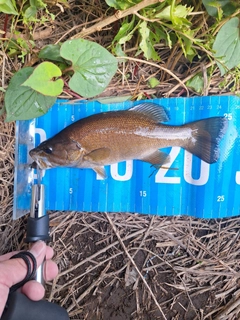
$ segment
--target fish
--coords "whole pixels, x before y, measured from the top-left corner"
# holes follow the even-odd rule
[[[162,124],[170,120],[167,111],[161,106],[151,102],[147,103],[142,103],[127,110],[109,111],[96,114],[83,118],[68,126],[51,138],[44,141],[38,146],[28,152],[34,161],[32,167],[37,166],[41,169],[47,169],[57,167],[91,168],[103,178],[107,178],[104,166],[128,160],[139,160],[150,163],[157,169],[167,164],[170,160],[169,155],[161,150],[162,148],[178,146],[188,151],[202,160],[210,164],[218,162],[220,154],[219,143],[227,131],[228,121],[225,117],[220,116],[208,118],[180,125],[174,125]]]

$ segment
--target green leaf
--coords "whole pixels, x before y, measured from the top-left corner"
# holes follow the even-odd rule
[[[61,57],[60,52],[60,48],[61,48],[60,44],[55,45],[51,44],[48,44],[50,45],[46,45],[43,49],[41,49],[38,55],[39,58],[42,59],[54,61],[61,62],[67,62]]]
[[[30,0],[30,5],[35,7],[39,9],[45,8],[46,6],[46,5],[43,1],[39,0]]]
[[[194,31],[190,29],[187,29],[184,34],[177,34],[178,39],[181,46],[184,54],[188,59],[191,63],[192,61],[192,59],[196,56],[197,52],[193,47],[194,37]],[[196,42],[196,39],[195,40]]]
[[[118,57],[122,57],[126,56],[126,55],[122,48],[122,45],[118,44],[117,43],[115,47],[113,47],[112,52]],[[119,64],[120,62],[124,62],[126,60],[124,59],[120,59],[118,60]]]
[[[193,9],[186,6],[180,5],[179,5],[173,8],[173,15],[171,11],[171,6],[168,6],[165,8],[160,12],[155,15],[156,18],[165,19],[163,20],[171,21],[175,24],[179,24],[181,25],[183,24],[183,20],[186,24],[186,22],[187,21],[182,19],[185,19],[192,10]],[[189,22],[187,22],[187,23],[191,23]]]
[[[141,36],[141,40],[139,44],[139,46],[144,53],[144,55],[148,60],[151,59],[152,59],[159,62],[160,58],[154,48],[150,38],[150,30],[147,26],[147,22],[145,21],[144,21],[140,24],[139,31],[139,32]]]
[[[55,80],[52,78],[61,76],[62,73],[60,69],[54,64],[50,62],[44,62],[39,65],[38,65],[30,76],[22,85],[22,86],[26,86],[30,87],[36,91],[43,94],[44,95],[57,97],[62,92],[64,83],[62,79],[59,79]]]
[[[35,69],[31,67],[26,67],[17,72],[11,79],[11,80],[5,94],[4,101],[7,114],[6,122],[17,120],[25,120],[30,119],[41,116],[47,112],[49,108],[53,105],[56,100],[56,97],[45,96],[39,93],[28,87],[22,86],[22,83],[28,79]]]
[[[14,5],[15,3],[13,1],[9,0],[0,0],[0,12],[2,12],[8,14],[18,15],[18,11],[17,13],[15,6]]]
[[[158,84],[159,86],[160,82],[157,78],[153,77],[152,77],[147,81],[149,82],[149,86],[152,88],[155,88]]]
[[[127,17],[125,20],[119,30],[113,41],[113,45],[115,43],[117,43],[113,46],[112,51],[116,56],[123,56],[127,55],[123,52],[122,47],[122,45],[126,43],[128,41],[130,41],[135,32],[138,28],[140,24],[140,20],[134,27],[135,18],[134,14],[133,17],[129,24],[127,21]]]
[[[165,8],[160,12],[155,15],[156,18],[165,19],[163,20],[171,21],[170,8],[172,7],[168,6]]]
[[[113,41],[114,42],[118,42],[119,44],[123,44],[130,40],[131,40],[132,37],[136,29],[136,27],[134,28],[135,17],[133,15],[133,17],[130,23],[126,22],[123,23]]]
[[[69,85],[72,90],[84,97],[89,98],[97,95],[104,91],[113,76],[117,70],[117,59],[104,48],[98,44],[93,42],[88,41],[83,39],[76,39],[72,40],[69,40],[64,43],[63,44],[60,50],[60,53],[63,58],[68,60],[72,62],[72,67],[74,74],[70,80]]]
[[[143,0],[119,0],[121,1],[117,0],[105,0],[107,4],[111,7],[115,7],[113,8],[120,10],[124,10],[133,6],[142,1]]]
[[[134,25],[135,18],[134,14],[132,19],[128,24],[127,19],[127,18],[123,21],[119,30],[113,41],[121,42],[122,45],[124,43],[122,39],[128,36],[133,29]],[[131,36],[132,38],[132,35]]]
[[[186,82],[186,85],[191,88],[196,92],[198,93],[202,93],[203,92],[204,84],[203,77],[201,73],[199,73],[197,74]]]
[[[236,67],[240,64],[240,36],[239,27],[240,21],[238,17],[234,17],[224,24],[218,33],[215,40],[213,45],[213,49],[215,52],[214,56],[221,62],[217,62],[219,68],[221,72],[221,75],[223,75],[229,70]]]
[[[30,6],[25,10],[24,14],[24,18],[26,19],[30,19],[31,17],[35,17],[37,13],[37,8],[34,6]]]
[[[234,2],[232,2],[229,0],[202,0],[203,4],[207,11],[210,16],[217,17],[219,13],[220,8],[221,9],[225,16],[231,15],[234,12],[235,6]]]

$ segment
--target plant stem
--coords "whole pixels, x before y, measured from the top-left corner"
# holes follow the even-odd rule
[[[7,27],[9,15],[7,14],[6,13],[5,17],[3,31],[4,31],[3,38],[7,37],[6,36],[7,31]]]
[[[129,15],[134,14],[140,10],[148,6],[161,2],[165,1],[163,0],[144,0],[139,3],[127,9],[122,11],[118,10],[115,14],[99,22],[88,28],[84,28],[78,33],[74,36],[73,35],[72,39],[81,38],[83,38],[97,31],[100,31],[105,27],[110,24],[111,24],[116,21]]]
[[[122,59],[126,59],[128,60],[137,62],[150,65],[162,70],[163,70],[169,74],[175,79],[177,80],[182,87],[184,87],[187,93],[187,96],[189,96],[189,91],[185,84],[183,83],[186,81],[183,81],[176,76],[171,70],[169,70],[161,65],[159,65],[155,63],[148,61],[143,60],[136,58],[124,56],[125,57],[118,57],[116,58],[120,60]]]
[[[62,70],[62,74],[65,74],[70,71],[74,71],[72,67],[72,66],[68,67],[66,69]]]

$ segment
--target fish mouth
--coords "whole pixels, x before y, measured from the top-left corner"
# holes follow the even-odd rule
[[[31,169],[36,169],[38,168],[42,170],[54,167],[51,163],[47,162],[42,159],[36,159],[30,166]]]
[[[40,152],[36,152],[36,148],[29,151],[29,154],[33,160],[34,160],[30,166],[32,169],[36,169],[38,168],[42,170],[54,167],[54,165],[49,161],[48,160],[45,156],[40,155]]]
[[[30,163],[30,168],[33,169],[37,169],[38,166],[36,161],[34,161],[34,163],[33,161],[31,165]]]

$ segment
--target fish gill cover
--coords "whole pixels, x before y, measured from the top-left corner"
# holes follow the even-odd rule
[[[103,179],[91,169],[65,168],[54,168],[45,171],[42,182],[45,186],[46,194],[46,210],[57,210],[99,211],[118,212],[131,212],[158,215],[189,215],[202,218],[219,218],[240,215],[240,166],[239,162],[240,148],[239,130],[240,126],[240,98],[232,96],[211,96],[209,97],[177,98],[166,98],[143,101],[108,104],[102,104],[96,101],[92,102],[85,101],[77,102],[58,100],[46,115],[32,120],[17,122],[14,194],[14,215],[15,219],[29,211],[32,184],[36,182],[36,173],[28,167],[32,160],[28,152],[43,141],[53,136],[64,128],[78,120],[99,112],[126,110],[141,103],[150,102],[163,106],[170,118],[165,124],[174,126],[213,117],[224,116],[228,123],[228,127],[220,142],[220,152],[218,162],[210,164],[193,155],[180,147],[171,147],[160,150],[170,155],[170,162],[157,170],[148,163],[136,160],[130,160],[106,166],[107,179]]]

